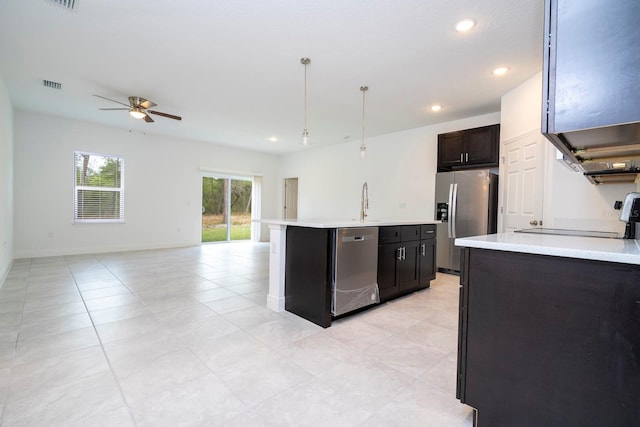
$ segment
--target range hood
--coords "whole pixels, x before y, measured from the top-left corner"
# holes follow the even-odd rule
[[[580,171],[594,184],[613,183],[637,183],[640,176],[640,37],[640,27],[628,17],[640,16],[640,2],[636,0],[616,0],[616,7],[600,0],[546,0],[543,85],[542,132],[564,156],[564,160]]]
[[[583,173],[593,184],[616,183],[637,183],[640,178],[640,123],[629,124],[581,130],[555,134],[544,134],[563,155],[566,162],[570,163],[573,168]]]

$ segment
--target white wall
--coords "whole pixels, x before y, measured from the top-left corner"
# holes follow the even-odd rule
[[[501,100],[501,133],[500,137],[501,141],[509,140],[534,130],[540,131],[541,127],[542,82],[542,72],[539,72],[508,93],[503,96]]]
[[[0,285],[1,285],[11,265],[13,258],[13,155],[13,110],[2,78],[0,75]]]
[[[15,206],[15,258],[195,245],[201,242],[201,167],[211,171],[233,172],[237,174],[262,174],[262,217],[275,217],[277,210],[278,175],[279,159],[274,155],[234,149],[205,143],[155,135],[130,132],[126,130],[16,110],[14,123],[15,139],[15,184],[14,188]],[[123,156],[125,163],[125,224],[73,224],[73,154],[75,150]],[[263,227],[262,240],[268,240],[268,229]]]
[[[360,139],[347,143],[309,149],[284,156],[281,178],[299,177],[298,218],[338,219],[359,219],[361,191],[364,181],[368,182],[369,194],[369,219],[388,219],[431,220],[434,216],[435,175],[437,164],[437,135],[441,133],[499,123],[499,112],[486,115],[424,127],[366,139],[367,151],[366,159],[361,159],[359,152]],[[283,217],[280,210],[278,218]]]
[[[624,224],[618,220],[619,211],[613,209],[614,200],[622,200],[627,192],[633,191],[637,187],[632,184],[613,184],[593,185],[580,173],[573,171],[561,161],[555,159],[555,149],[551,143],[546,140],[545,191],[543,203],[543,220],[546,227],[624,232]],[[542,79],[541,71],[502,97],[501,110],[501,142],[513,138],[534,130],[541,131]]]

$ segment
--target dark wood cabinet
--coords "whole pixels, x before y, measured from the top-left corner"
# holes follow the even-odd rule
[[[640,3],[636,0],[618,0],[611,2],[600,0],[546,0],[543,54],[543,73],[541,131],[575,168],[583,170],[587,178],[594,184],[636,182],[640,164],[637,159],[640,154],[640,74],[640,56],[637,52],[640,44],[640,28],[632,17],[640,17]],[[625,167],[611,167],[612,158],[618,165],[626,163]]]
[[[457,166],[462,166],[464,158],[465,148],[463,141],[463,131],[457,131],[438,135],[438,171],[445,171]]]
[[[419,270],[420,264],[419,253],[420,241],[418,240],[401,242],[402,258],[398,265],[398,287],[400,292],[409,291],[419,286]]]
[[[438,172],[484,167],[494,167],[498,166],[499,145],[499,130],[500,124],[452,132],[438,135]]]
[[[399,287],[397,277],[400,250],[398,243],[382,244],[378,246],[378,274],[377,274],[380,298],[384,301],[399,293]]]
[[[460,300],[457,398],[475,408],[477,427],[494,426],[526,427],[531,426],[637,426],[640,415],[640,302],[640,266],[636,265],[471,248],[464,248],[463,253]]]
[[[636,0],[616,0],[615,5],[599,0],[546,0],[546,6],[543,87],[542,133],[565,133],[588,129],[602,129],[612,125],[635,123],[640,121],[640,77],[637,70],[640,66],[640,57],[635,53],[640,42],[640,28],[630,17],[640,16],[640,3]],[[579,134],[574,146],[605,144],[619,140],[608,141],[603,133],[601,141],[579,140]],[[571,142],[571,133],[562,138]],[[637,135],[621,135],[628,136],[637,141]]]
[[[399,293],[398,272],[401,259],[401,226],[387,226],[379,228],[378,265],[378,271],[377,275],[380,297],[381,301],[386,301]]]
[[[423,224],[420,228],[420,235],[419,274],[419,285],[426,287],[430,286],[430,281],[436,278],[436,224]]]
[[[435,251],[436,225],[414,225],[387,227],[379,227],[378,267],[378,281],[381,301],[385,301],[410,292],[429,287],[431,280],[435,279]]]

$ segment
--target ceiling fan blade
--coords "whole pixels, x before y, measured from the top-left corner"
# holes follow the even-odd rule
[[[179,116],[173,115],[166,113],[155,111],[149,110],[146,112],[153,114],[168,118],[176,120],[181,120],[183,119]]]
[[[122,102],[105,97],[100,95],[96,95],[94,94],[93,96],[97,97],[113,102],[118,103],[125,106],[130,107],[130,105]]]
[[[144,117],[145,122],[150,123],[154,122],[154,121],[147,113]]]
[[[140,101],[141,101],[139,105],[143,108],[146,109],[147,109],[151,108],[157,105],[157,104],[151,101],[141,98]]]
[[[101,108],[98,110],[130,110],[130,108]]]

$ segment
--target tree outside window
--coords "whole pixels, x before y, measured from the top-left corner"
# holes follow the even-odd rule
[[[75,152],[74,211],[74,222],[124,222],[124,159],[120,157],[81,152]]]

